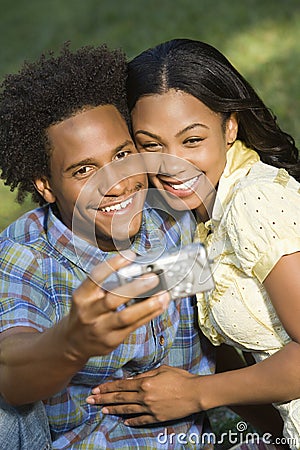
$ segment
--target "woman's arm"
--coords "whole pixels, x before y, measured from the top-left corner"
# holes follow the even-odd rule
[[[264,405],[260,404],[258,405],[241,405],[231,406],[231,409],[244,420],[252,424],[257,429],[262,432],[267,432],[272,434],[273,438],[282,436],[283,422],[279,412],[270,404]],[[242,353],[238,351],[233,347],[223,344],[216,348],[216,372],[223,372],[236,369],[255,364],[255,360],[249,352]]]
[[[131,425],[139,425],[183,417],[195,412],[221,406],[230,405],[266,404],[291,400],[300,397],[300,329],[299,325],[300,311],[300,253],[294,253],[280,259],[265,281],[265,286],[276,309],[283,325],[293,340],[279,351],[265,360],[249,367],[208,376],[198,376],[190,374],[185,371],[168,367],[163,367],[132,380],[123,380],[105,384],[100,386],[93,391],[96,395],[89,397],[88,401],[105,405],[113,404],[104,409],[104,413],[119,414],[140,414],[142,416],[125,421]]]
[[[234,385],[227,387],[220,399],[228,404],[245,404],[249,398],[250,403],[269,403],[286,401],[300,397],[300,329],[299,325],[300,313],[300,252],[289,255],[283,256],[278,262],[264,281],[264,285],[280,319],[282,324],[292,340],[289,344],[272,356],[261,362],[239,372],[220,374],[221,378],[217,382],[215,388],[222,380]],[[218,400],[213,396],[206,401],[214,403]]]
[[[103,263],[96,267],[92,274],[92,279],[88,278],[74,291],[70,313],[53,327],[41,333],[32,328],[16,327],[0,333],[0,393],[7,402],[16,405],[20,405],[47,398],[60,390],[67,385],[72,376],[80,370],[91,356],[106,355],[116,348],[127,336],[131,332],[156,316],[162,313],[168,302],[168,294],[154,297],[135,305],[116,311],[117,307],[126,302],[131,298],[154,287],[158,280],[152,276],[148,281],[140,278],[129,284],[116,289],[114,294],[102,290],[98,285],[113,271],[127,264],[127,260],[119,255],[109,260],[109,264]]]

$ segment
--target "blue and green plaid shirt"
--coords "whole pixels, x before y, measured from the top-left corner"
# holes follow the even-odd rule
[[[102,414],[100,406],[87,404],[85,400],[94,386],[106,381],[130,376],[166,364],[186,369],[193,373],[210,374],[214,369],[214,360],[210,346],[197,329],[196,312],[193,298],[171,302],[167,311],[131,334],[122,344],[107,356],[91,358],[65,389],[48,399],[45,403],[55,449],[158,449],[201,448],[192,444],[186,445],[174,438],[166,443],[158,439],[159,433],[173,433],[177,436],[183,432],[187,439],[190,432],[200,436],[203,431],[203,415],[199,414],[164,425],[141,428],[131,428],[123,424],[122,418]],[[1,300],[0,305],[0,331],[19,326],[27,326],[42,331],[54,325],[69,312],[73,291],[84,279],[93,266],[111,255],[74,236],[53,213],[49,206],[44,206],[26,214],[11,225],[1,234],[0,251]],[[191,241],[193,229],[189,213],[182,214],[179,221],[160,215],[148,205],[144,211],[142,226],[132,245],[132,249],[138,254],[144,254],[155,242],[155,237],[163,237],[162,245],[167,249],[181,243],[186,244]]]

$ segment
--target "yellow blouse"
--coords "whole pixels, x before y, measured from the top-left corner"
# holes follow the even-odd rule
[[[227,163],[220,181],[211,220],[197,225],[196,239],[205,243],[209,256],[213,260],[212,269],[215,282],[215,290],[197,295],[200,327],[214,345],[226,343],[246,351],[251,351],[257,362],[276,352],[291,340],[281,323],[262,283],[279,259],[284,255],[300,251],[300,185],[283,169],[278,169],[261,162],[257,153],[245,147],[240,141],[236,141],[227,154]],[[279,408],[291,431],[286,430],[286,435],[300,437],[300,400],[288,403],[288,408]],[[299,446],[290,448],[300,448],[300,440]]]

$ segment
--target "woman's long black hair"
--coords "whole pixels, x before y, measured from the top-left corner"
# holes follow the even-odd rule
[[[141,96],[164,93],[171,89],[177,89],[192,95],[212,110],[223,115],[224,121],[233,113],[237,113],[239,125],[237,139],[241,140],[245,145],[257,151],[262,161],[273,166],[285,168],[291,175],[300,181],[300,164],[298,160],[298,150],[292,137],[280,129],[275,117],[262,101],[252,87],[224,56],[215,48],[204,42],[186,39],[174,39],[143,52],[130,62],[127,87],[128,103],[131,110]]]

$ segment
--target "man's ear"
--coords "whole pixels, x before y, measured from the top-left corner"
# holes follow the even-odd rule
[[[232,145],[235,141],[237,137],[238,131],[238,122],[237,115],[236,113],[232,113],[228,119],[226,123],[226,141],[228,145]]]
[[[41,178],[36,180],[35,180],[34,184],[36,189],[39,193],[44,199],[47,203],[53,203],[57,200],[51,188],[48,178],[44,177]]]

